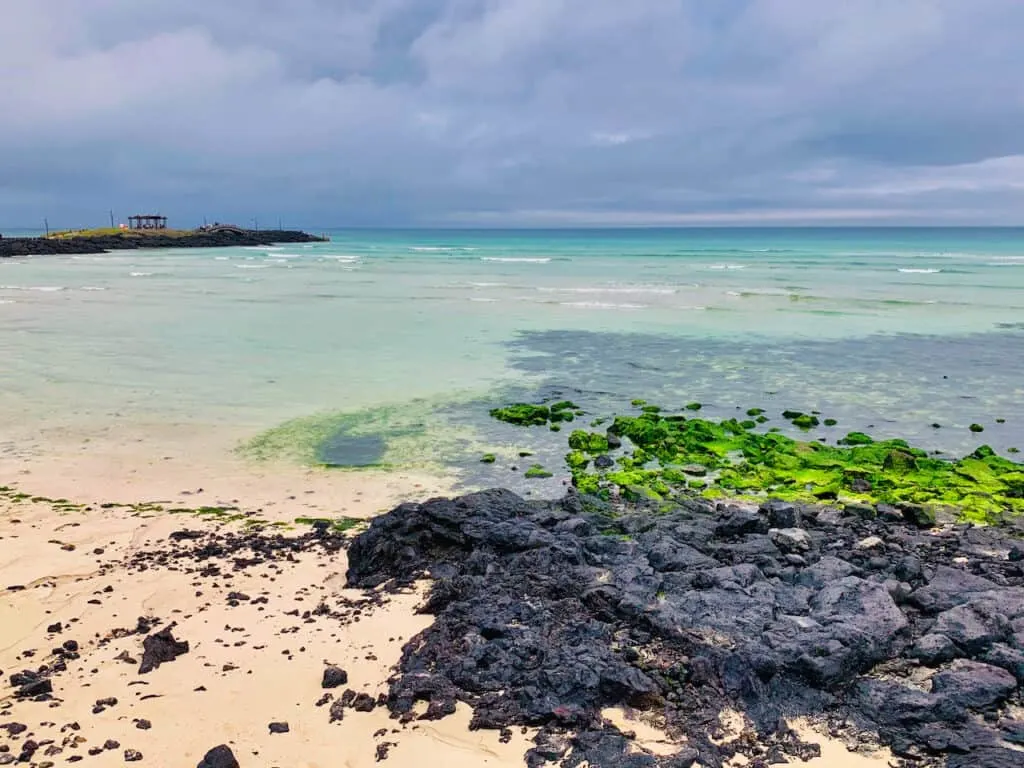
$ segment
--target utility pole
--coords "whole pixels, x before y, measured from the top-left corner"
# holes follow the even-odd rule
[[[47,238],[49,236],[49,232],[48,219],[44,217],[44,226]]]
[[[112,229],[115,228],[114,214],[111,208],[110,213],[110,225]]]

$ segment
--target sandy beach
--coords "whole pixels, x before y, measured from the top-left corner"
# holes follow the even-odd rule
[[[124,558],[160,544],[172,531],[210,527],[211,523],[175,516],[143,516],[121,508],[61,514],[45,503],[5,503],[0,511],[3,526],[0,582],[7,588],[0,600],[0,667],[7,677],[19,670],[54,662],[50,649],[70,642],[78,649],[53,682],[54,702],[14,702],[8,689],[0,701],[0,724],[23,723],[28,729],[13,739],[0,729],[0,741],[15,755],[30,740],[41,744],[32,764],[64,763],[72,756],[117,741],[90,759],[94,765],[122,765],[126,750],[138,750],[148,765],[196,765],[210,748],[227,742],[243,766],[372,766],[383,743],[394,743],[389,765],[420,765],[428,754],[432,765],[520,765],[527,744],[521,735],[501,746],[496,732],[469,732],[467,710],[438,723],[398,725],[381,708],[369,713],[348,712],[342,721],[331,723],[327,707],[317,707],[326,662],[346,670],[351,689],[375,697],[383,691],[389,668],[398,660],[403,643],[429,624],[429,619],[415,613],[418,593],[387,597],[380,605],[345,620],[307,620],[296,616],[322,605],[360,604],[362,592],[344,589],[345,556],[303,556],[214,578],[201,578],[180,568],[127,569]],[[134,629],[139,617],[155,617],[175,624],[174,636],[189,643],[190,652],[144,676],[138,673],[143,635],[119,636],[119,629]],[[289,733],[271,734],[270,722],[288,722]],[[118,703],[94,714],[97,701],[112,698]],[[252,597],[241,602],[227,599],[234,592]]]

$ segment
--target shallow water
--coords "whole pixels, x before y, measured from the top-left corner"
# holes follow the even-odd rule
[[[327,439],[318,431],[318,460],[346,462],[346,445],[371,464],[432,419],[456,420],[476,435],[440,453],[465,455],[503,436],[487,424],[486,407],[506,398],[573,389],[590,410],[618,409],[639,396],[671,406],[700,399],[711,415],[731,415],[737,406],[820,410],[848,425],[912,437],[931,449],[965,451],[982,439],[1000,450],[1024,443],[1024,229],[702,229],[686,230],[515,232],[331,232],[331,243],[258,248],[122,252],[103,255],[0,260],[0,347],[4,352],[0,413],[10,439],[53,425],[79,437],[110,423],[188,423],[255,436],[293,418],[424,400],[386,429],[385,441],[349,438],[351,423]],[[965,428],[974,421],[987,425],[980,439]]]

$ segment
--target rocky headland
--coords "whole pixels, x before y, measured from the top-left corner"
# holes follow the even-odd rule
[[[132,231],[110,234],[63,237],[0,238],[0,258],[41,255],[66,255],[95,254],[109,251],[160,248],[207,248],[241,246],[262,246],[285,243],[298,243],[321,242],[323,238],[300,231],[288,230],[229,230],[164,234],[155,231],[142,234]]]

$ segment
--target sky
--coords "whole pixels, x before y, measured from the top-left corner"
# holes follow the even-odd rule
[[[0,226],[87,226],[141,212],[162,212],[178,227],[210,220],[301,226],[435,227],[939,224],[1024,224],[1024,3],[1020,0],[172,0],[4,0],[0,37]]]

